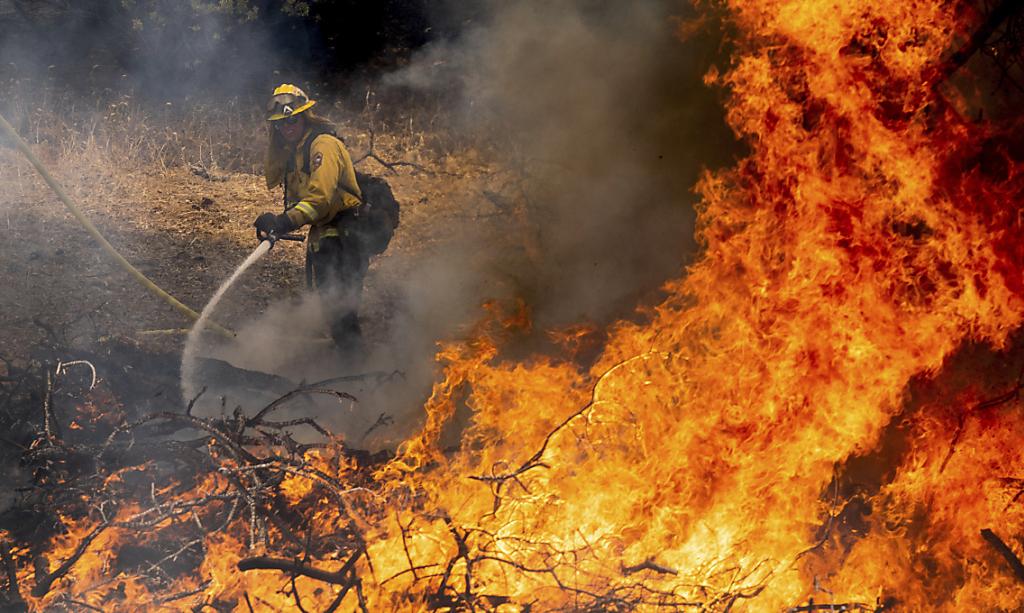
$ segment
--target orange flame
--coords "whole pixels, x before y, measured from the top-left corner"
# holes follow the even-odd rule
[[[445,370],[426,404],[427,422],[371,480],[337,450],[307,456],[321,474],[353,486],[329,495],[307,474],[288,475],[281,488],[290,506],[307,510],[311,527],[353,530],[365,543],[367,556],[356,565],[365,591],[344,596],[350,610],[362,596],[369,611],[457,608],[460,602],[497,610],[609,610],[675,608],[782,610],[813,599],[915,610],[1020,609],[1024,590],[979,531],[996,526],[1011,535],[1024,524],[1020,411],[992,406],[965,413],[954,396],[908,410],[907,385],[937,374],[966,342],[1005,348],[1024,315],[1019,213],[1024,189],[1019,158],[1009,153],[996,126],[966,122],[937,90],[936,68],[963,37],[967,22],[941,1],[729,0],[741,37],[730,70],[707,78],[729,90],[728,120],[751,151],[735,168],[702,178],[699,234],[705,252],[684,278],[666,284],[667,297],[643,323],[620,323],[611,329],[599,358],[583,373],[573,359],[583,328],[556,334],[569,357],[502,360],[503,340],[528,326],[522,315],[504,321],[496,310],[469,341],[447,343],[437,355]],[[201,577],[181,579],[170,591],[200,586],[208,599],[283,609],[292,607],[287,577],[276,571],[238,572],[236,562],[252,552],[243,523],[207,538]],[[853,458],[870,455],[898,425],[905,433],[906,446],[875,491],[840,496],[840,476]],[[308,607],[328,608],[342,588],[302,578],[295,583]],[[97,582],[109,564],[97,540],[93,557],[65,583]],[[94,518],[52,544],[62,559],[95,523]],[[461,406],[470,412],[455,451],[442,443]],[[349,552],[340,550],[315,558],[329,572],[341,568]],[[980,166],[979,152],[994,150],[1001,156],[997,177]],[[126,602],[155,604],[131,583]],[[841,515],[857,501],[872,512]]]

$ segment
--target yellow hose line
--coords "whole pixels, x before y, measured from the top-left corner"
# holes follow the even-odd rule
[[[71,213],[110,256],[148,290],[178,311],[195,321],[200,315],[158,286],[130,263],[112,246],[66,194],[61,187],[53,178],[25,142],[4,117],[0,113],[0,127],[31,163],[49,186]],[[228,336],[234,336],[233,332],[210,320],[207,325],[214,330]]]

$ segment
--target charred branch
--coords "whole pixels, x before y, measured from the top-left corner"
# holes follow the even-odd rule
[[[5,541],[0,541],[0,559],[3,565],[3,571],[7,581],[5,600],[6,607],[14,607],[25,602],[22,599],[18,585],[17,570],[13,555],[12,555],[9,544]]]
[[[353,586],[357,587],[357,594],[359,594],[359,601],[361,608],[365,611],[364,603],[361,590],[361,582],[353,575],[350,582],[345,583],[343,587],[334,600],[325,611],[325,613],[332,613],[338,609]]]
[[[205,581],[194,589],[181,592],[160,598],[155,601],[156,604],[165,604],[200,594],[210,585],[211,581]]]
[[[833,478],[833,498],[827,522],[823,531],[822,535],[815,544],[797,554],[794,559],[798,560],[808,554],[820,549],[830,538],[838,514],[837,510],[839,505],[839,482],[838,478]]]
[[[929,80],[936,85],[941,84],[967,63],[970,58],[980,51],[995,32],[1008,20],[1023,9],[1024,5],[1018,0],[1002,0],[987,16],[983,22],[977,27],[966,42],[944,62],[935,68],[933,78]]]
[[[655,355],[662,355],[658,352],[652,352],[631,357],[612,366],[599,377],[592,388],[590,401],[585,405],[567,417],[546,435],[539,449],[529,458],[513,471],[491,475],[470,475],[470,479],[492,484],[495,497],[495,513],[500,503],[500,493],[502,486],[511,480],[520,486],[525,492],[529,492],[528,488],[518,477],[535,468],[548,468],[547,464],[541,460],[554,437],[571,423],[594,408],[600,402],[599,393],[602,382],[619,370],[634,361],[646,359]]]
[[[95,611],[99,613],[104,613],[103,609],[86,602],[65,596],[57,600],[62,604],[71,605],[80,610]]]
[[[373,432],[380,428],[389,426],[394,424],[394,418],[390,415],[386,413],[381,413],[375,421],[363,434],[359,439],[361,443],[367,439]]]
[[[66,373],[69,367],[74,366],[85,366],[90,370],[91,376],[90,384],[88,389],[91,390],[96,387],[97,379],[97,372],[95,367],[89,360],[74,360],[66,362],[59,361],[55,370],[55,374],[58,376]]]
[[[461,533],[447,517],[445,521],[457,544],[457,554],[449,560],[435,595],[435,599],[441,599],[443,595],[455,566],[460,559],[464,561],[465,566],[464,583],[464,591],[458,595],[458,599],[467,603],[472,601],[472,569],[474,560],[470,556],[469,547],[466,540],[469,532]]]
[[[253,570],[278,570],[294,576],[303,576],[327,583],[338,585],[351,585],[353,579],[351,573],[360,557],[364,555],[365,550],[359,548],[348,559],[338,571],[329,571],[313,567],[300,561],[287,559],[261,556],[247,558],[238,562],[237,566],[240,571],[245,572]]]
[[[842,612],[857,611],[866,611],[879,612],[885,610],[884,605],[876,607],[871,606],[860,603],[814,603],[813,601],[808,604],[788,609],[788,613],[793,613],[815,611],[833,611],[838,613]]]
[[[293,398],[299,396],[314,394],[328,395],[333,396],[340,401],[347,400],[354,402],[358,402],[357,398],[350,394],[328,388],[318,387],[303,387],[291,391],[270,403],[262,409],[253,417],[247,421],[245,425],[249,427],[257,426],[263,424],[263,418]]]
[[[304,606],[303,606],[300,593],[296,584],[296,579],[297,575],[292,575],[289,582],[290,586],[290,593],[294,600],[296,608],[302,613],[308,613]]]
[[[623,574],[628,575],[647,570],[662,574],[671,575],[678,575],[678,571],[663,565],[656,563],[653,558],[649,558],[639,564],[630,566],[623,566],[622,569]]]
[[[54,442],[60,440],[60,427],[53,413],[53,394],[54,378],[47,368],[45,379],[45,386],[43,400],[43,407],[44,431],[48,440]]]
[[[955,451],[964,431],[968,417],[983,411],[1001,406],[1020,398],[1021,392],[1024,388],[1024,369],[1022,369],[1014,386],[1005,393],[990,399],[985,400],[966,410],[961,414],[947,453],[940,466],[939,473],[944,472]]]
[[[378,386],[392,381],[397,378],[405,379],[405,373],[398,370],[388,371],[374,371],[353,375],[346,375],[334,377],[310,383],[307,387],[314,388],[319,388],[339,383],[347,383],[372,380]]]
[[[47,572],[45,561],[37,561],[35,585],[31,592],[33,596],[39,597],[48,593],[53,583],[67,574],[75,564],[85,553],[89,546],[100,533],[108,527],[109,523],[103,522],[91,531],[79,544],[76,550],[52,573]]]
[[[1004,541],[990,529],[982,529],[980,533],[982,537],[1009,564],[1012,571],[1015,576],[1019,581],[1024,582],[1024,564]]]

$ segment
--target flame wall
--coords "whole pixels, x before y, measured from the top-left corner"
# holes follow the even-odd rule
[[[700,235],[706,251],[644,325],[619,324],[598,363],[582,377],[569,365],[541,359],[528,364],[503,363],[470,345],[454,356],[430,406],[433,427],[451,417],[453,384],[465,384],[474,418],[460,453],[453,458],[438,453],[431,429],[405,449],[414,488],[425,489],[454,524],[479,529],[475,543],[519,562],[518,574],[497,563],[476,568],[474,578],[493,592],[565,607],[564,582],[588,595],[634,584],[626,569],[648,560],[683,573],[647,585],[696,600],[756,595],[754,610],[781,609],[809,599],[816,583],[845,602],[898,602],[909,609],[1020,606],[1024,593],[979,535],[979,527],[1012,519],[1005,488],[992,480],[1015,471],[1020,455],[1008,448],[1018,420],[1008,417],[959,451],[976,462],[969,470],[938,470],[956,428],[915,425],[917,442],[876,504],[884,514],[846,555],[804,557],[826,521],[826,492],[838,465],[877,446],[880,433],[903,406],[910,379],[935,372],[968,339],[1001,348],[1022,317],[1018,241],[1021,187],[1019,160],[992,138],[996,127],[965,121],[937,91],[933,75],[973,22],[944,2],[732,2],[728,3],[743,36],[729,71],[708,78],[729,87],[729,122],[752,150],[734,169],[703,178]],[[502,482],[498,498],[467,475],[509,475],[540,448],[543,465]],[[911,539],[902,521],[914,514],[930,514],[921,540]],[[979,151],[995,149],[1003,171],[994,177],[976,162]],[[584,404],[587,408],[544,444],[544,436]],[[640,599],[652,605],[659,597],[652,591]]]
[[[1021,526],[1018,437],[1024,424],[1016,404],[963,413],[972,392],[907,409],[909,382],[949,374],[949,357],[966,343],[1004,349],[1024,312],[1020,243],[1021,157],[998,126],[966,121],[937,90],[937,69],[978,17],[939,0],[834,2],[826,0],[728,1],[738,32],[737,51],[728,70],[707,79],[728,89],[728,121],[751,150],[733,169],[703,176],[698,231],[704,255],[638,323],[617,323],[594,365],[583,370],[569,358],[502,359],[501,345],[526,324],[520,314],[488,319],[470,341],[445,345],[438,356],[445,369],[428,402],[426,427],[377,473],[369,490],[354,488],[342,504],[314,500],[317,490],[293,483],[286,489],[295,507],[322,505],[312,524],[321,528],[352,521],[365,537],[372,568],[360,563],[370,610],[422,610],[443,601],[507,610],[703,608],[778,611],[814,599],[913,610],[1017,609],[1024,605],[1024,589],[978,532],[993,525],[1009,535]],[[857,530],[842,522],[838,473],[851,458],[872,454],[899,414],[907,442],[870,499]],[[211,537],[203,573],[216,579],[207,592],[226,602],[239,602],[243,592],[262,602],[288,607],[280,573],[239,573],[232,567],[244,548],[244,535]],[[471,414],[457,450],[445,450],[441,441],[461,406]],[[300,579],[309,606],[328,606],[335,593]],[[346,478],[353,468],[326,455],[315,458],[324,472]],[[972,387],[979,397],[995,384]],[[945,462],[954,435],[957,452]]]

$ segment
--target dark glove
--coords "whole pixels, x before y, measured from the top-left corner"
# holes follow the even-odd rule
[[[268,238],[281,236],[293,230],[295,226],[286,214],[276,215],[270,212],[266,212],[257,217],[254,223],[256,230],[256,236],[258,240],[264,240]]]

